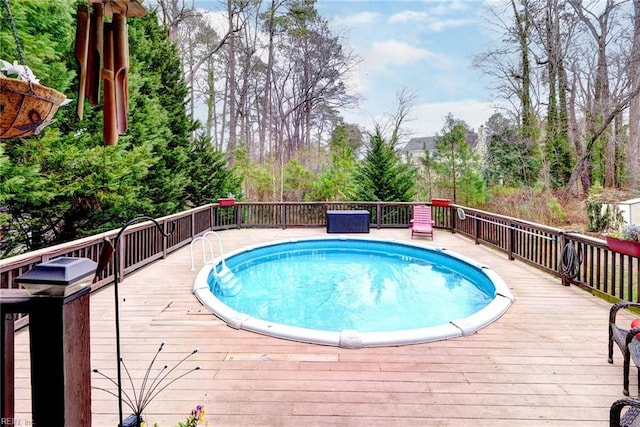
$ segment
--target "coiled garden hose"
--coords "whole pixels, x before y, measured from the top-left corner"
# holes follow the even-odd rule
[[[566,277],[571,279],[575,279],[579,274],[580,270],[580,266],[582,262],[582,252],[581,248],[577,249],[573,244],[565,244],[562,250],[561,255],[561,266],[562,274]]]

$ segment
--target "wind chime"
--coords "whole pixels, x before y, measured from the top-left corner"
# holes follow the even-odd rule
[[[93,107],[100,105],[101,86],[103,99],[103,135],[104,145],[117,145],[118,137],[127,131],[127,117],[129,105],[128,87],[129,54],[127,18],[144,16],[146,10],[135,0],[90,0],[90,9],[87,5],[79,4],[77,10],[77,22],[75,48],[75,57],[79,65],[79,77],[77,115],[82,121],[85,98]]]

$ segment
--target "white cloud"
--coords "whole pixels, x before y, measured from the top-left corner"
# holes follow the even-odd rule
[[[474,100],[463,100],[441,103],[428,103],[416,105],[412,111],[412,117],[419,117],[406,125],[414,131],[415,136],[432,136],[438,134],[442,134],[442,129],[445,123],[445,118],[450,112],[456,120],[457,119],[465,121],[469,127],[477,131],[481,125],[485,123],[491,115],[495,113],[495,105],[489,102]]]
[[[446,116],[451,113],[455,119],[464,121],[473,130],[477,131],[496,111],[496,107],[493,103],[469,99],[467,100],[439,103],[426,103],[415,105],[411,111],[410,115],[403,126],[409,137],[419,137],[441,135]],[[389,111],[375,113],[351,110],[344,115],[347,122],[357,124],[368,131],[372,131],[375,124],[382,124],[387,123]]]
[[[382,18],[382,14],[375,12],[363,12],[352,15],[344,16],[336,16],[332,18],[331,23],[339,27],[352,27],[370,25],[380,21]]]
[[[436,7],[432,9],[432,13],[439,15],[458,14],[466,11],[470,8],[464,1],[457,0],[453,1],[449,1],[439,2],[440,4]]]
[[[428,13],[426,12],[411,10],[407,10],[391,15],[387,21],[391,24],[423,24],[422,28],[432,32],[441,32],[451,28],[457,28],[465,26],[478,24],[473,19],[469,18],[463,19],[459,17],[462,10],[460,7],[454,7],[455,2],[451,5],[438,7]],[[444,17],[444,15],[454,15],[450,17]]]
[[[375,68],[379,68],[386,69],[395,66],[402,66],[426,60],[434,60],[435,63],[442,64],[447,61],[442,56],[423,48],[416,47],[404,42],[396,40],[388,40],[380,42],[374,42],[366,57],[366,62]]]
[[[420,22],[424,22],[428,20],[429,16],[427,13],[407,10],[399,13],[394,14],[389,17],[389,23],[401,23]]]
[[[484,0],[483,2],[483,6],[486,8],[491,8],[495,7],[500,6],[504,7],[505,5],[504,1],[502,0]]]
[[[371,83],[368,78],[368,73],[364,69],[363,65],[360,64],[346,74],[345,78],[345,82],[349,88],[359,94],[363,94],[371,89]]]
[[[428,28],[433,32],[441,32],[448,29],[453,28],[458,28],[466,26],[472,26],[477,24],[476,22],[470,19],[442,19],[438,20],[435,20],[429,23]]]

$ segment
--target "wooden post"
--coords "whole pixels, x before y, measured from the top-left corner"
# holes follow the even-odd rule
[[[21,313],[28,312],[30,299],[24,289],[0,289],[0,320],[2,324],[0,340],[0,345],[2,352],[0,356],[2,378],[1,383],[0,402],[1,406],[0,411],[0,416],[3,420],[15,422],[15,398],[14,393],[15,385],[14,342],[14,317],[16,313]]]
[[[509,260],[514,260],[515,258],[513,254],[515,249],[516,239],[516,237],[515,228],[511,222],[509,222],[508,227],[508,247],[507,251]]]
[[[15,404],[14,391],[15,387],[14,338],[14,314],[2,312],[2,334],[1,338],[2,356],[2,384],[1,399],[2,409],[0,412],[0,417],[5,420],[14,418],[15,410]]]
[[[96,263],[86,258],[61,257],[38,265],[13,281],[27,289],[27,299],[24,303],[21,312],[29,313],[29,334],[30,344],[32,425],[58,427],[70,426],[91,427],[91,401],[90,324],[89,301],[91,286],[82,286],[88,284],[97,267]]]
[[[89,313],[89,298],[90,288],[88,287],[66,298],[54,297],[30,297],[25,290],[11,289],[4,289],[0,298],[0,314],[2,318],[2,404],[1,417],[5,420],[10,420],[13,425],[28,420],[16,420],[14,409],[14,313],[25,313],[29,315],[32,398],[32,425],[91,427],[91,399]]]
[[[34,425],[91,427],[91,388],[89,300],[90,288],[87,287],[65,298],[55,297],[33,297],[29,324],[30,332],[32,403],[32,416]]]

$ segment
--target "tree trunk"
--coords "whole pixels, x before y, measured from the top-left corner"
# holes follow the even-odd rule
[[[230,153],[234,151],[237,143],[237,108],[236,99],[237,83],[235,71],[236,65],[236,42],[235,37],[230,37],[227,48],[228,48],[228,73],[229,77],[228,82],[228,91],[226,100],[227,100],[229,108],[229,118],[228,122],[229,126],[229,131],[227,147],[227,152]],[[233,0],[227,0],[228,14],[228,33],[231,34],[234,30],[234,20],[235,16],[233,8]]]
[[[630,76],[632,91],[637,94],[630,100],[629,111],[629,137],[626,162],[627,166],[627,186],[635,190],[640,184],[640,96],[638,93],[640,90],[640,0],[634,0],[634,27],[629,76]]]
[[[576,157],[579,158],[583,155],[583,146],[581,142],[580,133],[576,111],[577,85],[574,78],[570,85],[568,108],[568,122],[570,138],[575,149]],[[572,72],[575,77],[576,73],[575,67]],[[565,82],[569,80],[565,78]]]
[[[271,84],[273,70],[275,42],[275,19],[276,7],[275,0],[272,0],[269,10],[269,17],[267,18],[268,44],[268,54],[265,75],[265,79],[262,104],[262,121],[259,129],[258,154],[258,160],[261,165],[264,161],[266,140],[271,131],[271,116],[270,112],[271,104]]]
[[[530,24],[528,0],[524,0],[524,7],[522,13],[518,11],[515,0],[511,0],[511,2],[516,22],[516,26],[517,36],[520,48],[521,64],[521,90],[520,97],[522,109],[522,136],[527,139],[533,139],[535,122],[535,115],[533,111],[530,92],[531,81],[529,51],[529,28]]]
[[[216,110],[215,93],[216,95],[215,86],[215,73],[212,64],[208,63],[207,78],[208,88],[206,122],[206,127],[205,131],[208,138],[213,136],[213,140],[217,140],[217,129]],[[219,151],[220,147],[216,144]]]
[[[605,8],[597,17],[591,14],[587,16],[580,0],[569,0],[580,20],[586,27],[594,38],[598,50],[596,72],[593,96],[594,101],[593,106],[587,113],[586,122],[587,133],[589,141],[584,153],[573,172],[567,187],[571,193],[571,186],[577,182],[575,174],[579,174],[585,192],[589,190],[593,181],[593,161],[595,160],[597,166],[602,165],[602,170],[597,170],[596,177],[606,186],[613,186],[614,181],[612,174],[613,166],[611,162],[615,152],[614,142],[611,137],[609,125],[614,117],[605,118],[608,113],[611,101],[609,82],[607,52],[606,48],[609,35],[609,20],[616,5],[612,0],[607,0]],[[593,16],[598,24],[598,29],[588,17]],[[606,128],[600,125],[606,121]]]

